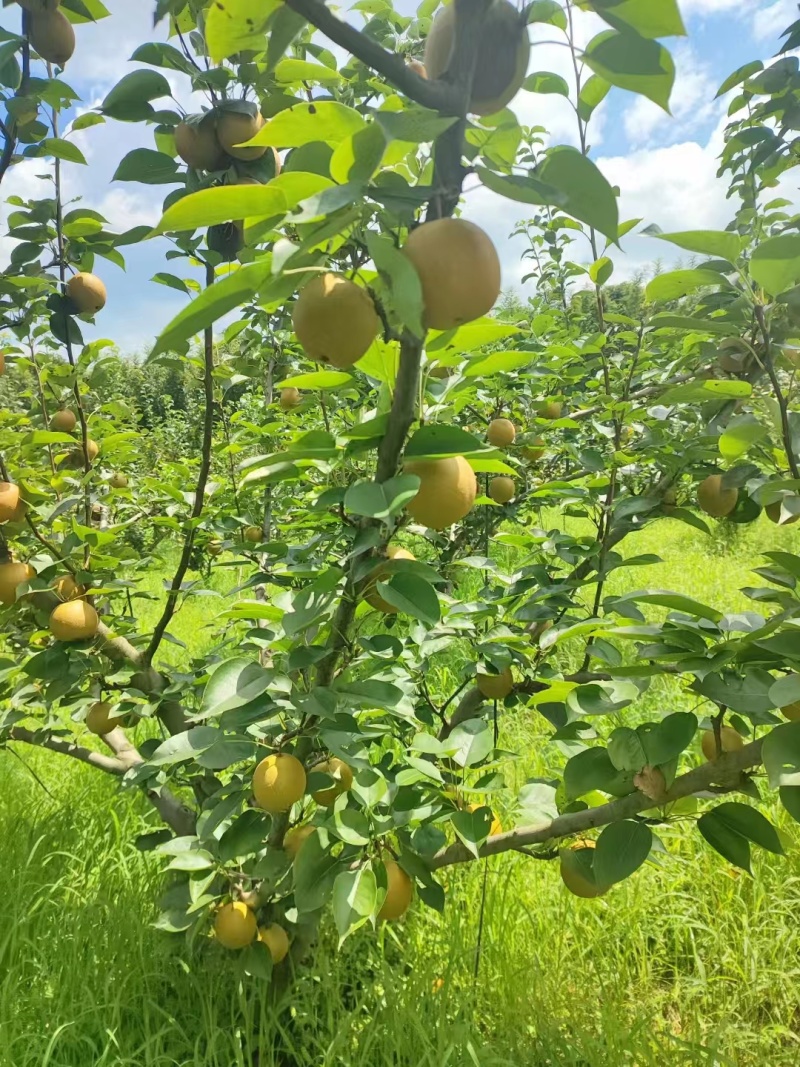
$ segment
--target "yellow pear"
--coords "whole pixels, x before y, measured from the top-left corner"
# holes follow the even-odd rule
[[[61,409],[54,413],[50,420],[49,427],[52,431],[70,433],[75,429],[77,422],[77,418],[74,412],[68,409]]]
[[[291,754],[270,754],[258,764],[253,775],[252,786],[257,804],[265,810],[274,814],[288,811],[304,794],[306,787],[306,774],[302,763]]]
[[[102,280],[93,274],[85,272],[80,272],[68,280],[66,287],[66,294],[74,303],[81,314],[87,313],[94,314],[105,306],[107,298],[106,288]]]
[[[735,509],[738,498],[738,490],[734,488],[723,488],[722,483],[722,475],[712,474],[701,481],[697,488],[697,501],[700,508],[712,517],[719,518],[726,516]]]
[[[42,59],[59,67],[64,67],[74,53],[76,41],[73,26],[60,10],[31,11],[29,19],[29,37],[31,45]]]
[[[506,667],[503,671],[495,675],[478,672],[476,679],[476,685],[483,696],[488,699],[503,699],[511,693],[514,685],[513,675],[510,667]]]
[[[723,753],[737,751],[744,747],[744,741],[741,735],[733,728],[729,726],[722,726],[720,740]],[[712,761],[717,758],[716,741],[713,730],[705,730],[702,735],[701,746],[703,754],[708,761]]]
[[[257,934],[257,923],[255,912],[242,901],[235,901],[224,905],[217,912],[214,923],[214,929],[217,939],[222,946],[228,949],[241,949],[252,943]]]
[[[258,159],[266,153],[268,146],[236,147],[252,139],[264,125],[264,120],[260,113],[253,115],[238,112],[226,111],[219,114],[217,121],[217,137],[220,144],[226,153],[235,159],[245,161]]]
[[[58,605],[51,613],[49,621],[50,632],[59,640],[66,642],[79,641],[89,639],[96,634],[99,623],[99,618],[94,608],[84,600],[77,599],[68,601]]]
[[[463,518],[471,509],[477,495],[477,483],[474,472],[463,456],[438,459],[407,461],[404,466],[405,473],[416,474],[420,479],[420,487],[415,497],[406,505],[408,513],[416,521],[435,530],[442,530]]]
[[[498,418],[491,421],[488,427],[487,434],[487,440],[489,444],[495,447],[506,447],[514,443],[516,435],[516,429],[513,422],[505,418]]]
[[[11,521],[15,521],[21,497],[20,496],[19,488],[16,484],[4,481],[0,481],[0,523]]]
[[[311,359],[343,369],[349,368],[365,355],[380,331],[380,322],[369,294],[364,289],[340,275],[328,272],[315,278],[302,288],[294,307],[292,318],[294,330],[300,343]]]
[[[225,153],[218,139],[213,118],[205,115],[202,121],[194,122],[181,122],[175,129],[175,144],[177,153],[186,165],[196,170],[215,171],[224,168],[227,162]]]
[[[393,570],[382,561],[370,572],[364,591],[364,598],[373,608],[386,614],[396,614],[398,609],[386,601],[377,590],[377,583],[388,580]],[[399,546],[389,545],[386,550],[386,560],[415,560],[414,555]]]
[[[35,569],[26,563],[10,561],[0,564],[0,604],[11,605],[17,601],[17,586],[30,581],[36,574]]]
[[[90,732],[98,736],[103,736],[119,726],[124,726],[126,722],[126,715],[114,715],[112,705],[106,702],[99,701],[92,705],[86,715],[85,724]]]
[[[490,480],[489,487],[489,495],[492,500],[497,503],[503,505],[509,502],[515,495],[515,485],[514,481],[511,477],[503,476],[498,476]]]
[[[387,879],[387,889],[386,896],[378,913],[378,918],[382,920],[396,920],[402,917],[408,909],[411,903],[413,895],[413,884],[409,875],[392,859],[384,861]]]
[[[425,325],[436,330],[450,330],[488,314],[499,297],[501,284],[500,262],[492,241],[482,229],[465,219],[443,218],[421,224],[410,233],[402,250],[416,270],[421,282]]]
[[[274,965],[281,963],[288,953],[290,944],[288,935],[284,928],[276,923],[273,923],[258,929],[258,940],[266,946],[270,953]]]
[[[301,392],[296,388],[292,387],[288,387],[281,390],[279,404],[283,411],[288,411],[300,405],[302,401]]]
[[[334,785],[319,790],[311,795],[316,803],[322,806],[331,806],[339,795],[350,790],[353,780],[353,773],[350,767],[343,761],[335,756],[314,766],[313,771],[331,776],[334,781]]]
[[[490,115],[502,109],[516,96],[526,77],[531,46],[525,20],[515,5],[506,0],[494,0],[487,10],[485,19],[479,30],[479,44],[469,106],[470,112],[480,115]],[[427,77],[438,80],[449,70],[455,46],[457,10],[455,2],[440,9],[434,19],[425,44],[424,61]]]

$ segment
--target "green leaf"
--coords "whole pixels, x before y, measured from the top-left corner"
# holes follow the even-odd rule
[[[401,111],[375,111],[375,119],[385,132],[387,139],[417,144],[430,142],[436,139],[458,120],[453,116],[443,116],[426,108],[415,105],[410,105]]]
[[[295,905],[301,913],[317,911],[324,906],[331,894],[334,882],[343,865],[342,861],[333,856],[328,848],[323,846],[320,831],[317,830],[305,840],[293,864]]]
[[[313,142],[324,142],[334,145],[366,127],[366,122],[359,112],[340,103],[331,101],[300,103],[282,111],[269,120],[249,144],[286,148],[297,147]]]
[[[498,351],[471,360],[462,368],[462,373],[466,378],[475,377],[485,378],[500,373],[508,373],[528,366],[537,359],[538,354],[534,352],[514,351]]]
[[[619,771],[639,772],[648,762],[642,740],[636,730],[626,727],[621,727],[614,730],[608,738],[608,755],[615,768]]]
[[[333,885],[333,893],[332,908],[339,938],[339,948],[343,944],[347,937],[365,923],[377,909],[377,879],[369,863],[352,871],[344,871],[338,874]]]
[[[566,201],[567,195],[551,186],[547,186],[539,177],[530,174],[526,176],[516,175],[502,175],[481,166],[477,166],[474,170],[484,186],[496,193],[509,199],[528,204],[562,206]]]
[[[638,698],[640,689],[632,682],[623,680],[589,683],[577,686],[567,696],[567,706],[576,713],[582,715],[598,715],[615,714]]]
[[[183,348],[190,339],[201,330],[212,325],[216,320],[254,296],[270,275],[270,261],[260,260],[236,270],[226,277],[207,288],[186,307],[176,315],[156,340],[151,356],[168,351]]]
[[[764,737],[762,748],[762,756],[772,788],[793,787],[800,786],[800,722],[789,722],[775,727]]]
[[[673,314],[668,312],[662,312],[650,317],[649,325],[653,330],[666,328],[724,335],[730,335],[731,325],[724,319],[719,320]]]
[[[455,812],[451,817],[451,822],[458,837],[475,858],[479,858],[479,850],[481,846],[488,838],[492,822],[492,813],[487,807],[481,807],[472,812],[464,810]]]
[[[719,450],[722,457],[729,460],[735,460],[741,457],[755,444],[768,435],[768,429],[758,420],[757,416],[748,413],[734,417],[728,424],[719,439]]]
[[[345,493],[344,502],[345,509],[355,514],[385,520],[399,513],[408,502],[415,496],[419,489],[419,478],[415,475],[400,475],[381,483],[363,481],[352,484]]]
[[[182,176],[178,174],[178,163],[170,156],[163,153],[143,148],[137,148],[128,153],[120,162],[113,176],[112,181],[135,181],[150,184],[174,184],[183,181]]]
[[[107,95],[100,106],[100,110],[108,117],[124,121],[140,121],[146,119],[154,112],[149,101],[165,97],[171,97],[171,88],[166,78],[156,71],[141,69],[126,74]]]
[[[734,232],[710,231],[688,231],[668,233],[654,233],[650,235],[658,239],[663,240],[689,251],[719,258],[735,263],[742,250],[743,244],[742,239]]]
[[[229,863],[236,859],[243,859],[257,853],[265,846],[271,825],[271,818],[263,812],[253,808],[249,808],[240,814],[222,835],[219,841],[218,851],[220,862]]]
[[[424,337],[424,330],[422,324],[422,288],[419,275],[408,258],[397,249],[389,238],[367,231],[366,240],[369,253],[384,282],[384,291],[390,307],[396,314],[401,324],[406,327],[418,338]]]
[[[645,290],[645,300],[650,301],[671,301],[683,296],[703,286],[713,286],[718,289],[721,284],[726,284],[724,277],[715,271],[696,268],[677,270],[659,274],[648,283]]]
[[[729,671],[720,673],[710,672],[692,684],[692,688],[697,692],[742,714],[759,714],[773,709],[775,705],[770,696],[770,692],[774,679],[767,671],[757,668],[747,669],[743,676]]]
[[[493,738],[492,731],[485,719],[469,719],[457,725],[453,730],[447,740],[448,748],[454,748],[453,758],[459,767],[472,767],[486,759],[493,750]]]
[[[790,674],[780,678],[770,687],[769,695],[775,707],[782,708],[792,704],[800,700],[800,675]],[[797,640],[793,635],[792,642]]]
[[[568,800],[574,800],[596,789],[617,796],[624,796],[634,791],[632,773],[618,771],[614,766],[606,749],[601,747],[593,747],[580,752],[568,760],[564,770],[564,785]]]
[[[139,62],[167,69],[175,70],[194,76],[196,69],[185,55],[177,48],[165,42],[148,42],[138,47],[131,57],[131,62]]]
[[[692,712],[676,712],[668,715],[659,722],[641,724],[637,729],[646,757],[646,763],[655,766],[660,766],[674,759],[687,749],[697,731],[697,718]]]
[[[553,25],[563,30],[567,29],[567,19],[563,7],[555,0],[532,0],[527,10],[527,23],[541,23]]]
[[[320,390],[336,388],[356,383],[354,377],[350,374],[340,371],[318,371],[293,376],[278,383],[278,388],[287,388],[291,387],[309,390]]]
[[[731,828],[725,820],[719,817],[715,809],[702,815],[697,824],[698,829],[706,841],[724,858],[734,865],[752,874],[750,858],[750,846],[748,840],[735,830]]]
[[[152,766],[163,766],[189,759],[194,758],[211,747],[221,737],[221,733],[217,728],[208,726],[198,726],[172,736],[160,744],[147,761]]]
[[[226,711],[245,705],[266,691],[273,675],[251,659],[239,657],[225,662],[214,671],[206,685],[201,705],[201,716],[219,715]]]
[[[749,805],[738,802],[725,802],[713,809],[713,813],[731,829],[752,842],[769,851],[781,855],[785,853],[777,833],[775,829],[761,812]]]
[[[758,60],[754,60],[747,63],[740,67],[725,79],[716,94],[717,98],[743,82],[752,75],[764,69],[763,63]]]
[[[609,279],[613,272],[613,263],[609,257],[603,256],[596,260],[589,268],[589,274],[593,282],[597,285],[603,286]]]
[[[752,392],[752,385],[748,382],[730,379],[732,380],[705,380],[701,382],[690,382],[671,387],[659,396],[659,401],[664,404],[701,403],[710,400],[732,398],[739,399],[750,396]]]
[[[558,146],[549,150],[543,163],[536,174],[543,183],[556,189],[560,195],[560,205],[565,212],[603,234],[611,240],[617,240],[618,216],[617,198],[611,186],[595,164],[578,150],[568,146]]]
[[[578,113],[583,122],[588,122],[594,111],[605,98],[611,87],[608,81],[594,73],[584,84],[581,89],[578,101]]]
[[[439,600],[435,590],[428,581],[416,574],[401,571],[392,575],[390,579],[377,582],[377,593],[388,603],[402,613],[410,615],[425,624],[431,626],[439,622],[441,615]]]
[[[386,138],[380,125],[376,121],[341,140],[334,150],[329,166],[331,177],[340,184],[351,182],[366,182],[372,177],[380,165],[386,148]],[[373,231],[367,231],[367,237],[373,236]]]
[[[285,193],[272,183],[264,185],[219,186],[200,190],[181,198],[167,208],[153,233],[160,234],[172,231],[193,230],[199,227],[204,227],[251,218],[281,216],[287,211],[289,206]]]
[[[786,786],[779,789],[780,800],[786,810],[795,821],[800,822],[800,786]]]
[[[334,85],[340,83],[343,79],[341,74],[336,70],[321,64],[294,58],[286,58],[278,62],[274,70],[274,77],[278,83],[299,85],[304,82],[314,82],[324,85]]]
[[[218,64],[223,60],[241,51],[264,51],[266,46],[265,32],[268,19],[273,12],[280,7],[280,0],[215,0],[206,12],[205,35],[209,54],[213,63]]]
[[[36,156],[49,156],[70,162],[86,165],[87,161],[81,150],[71,142],[61,138],[45,138],[36,148]]]
[[[597,840],[593,863],[593,869],[597,882],[602,885],[611,885],[622,881],[631,875],[646,861],[652,846],[652,833],[647,825],[633,820],[624,820],[606,826]]]
[[[416,431],[407,443],[404,453],[405,459],[432,458],[443,458],[468,454],[474,452],[484,452],[488,451],[486,443],[456,426],[447,424],[429,424]]]
[[[623,30],[628,28],[647,39],[669,36],[683,36],[686,32],[678,6],[677,0],[657,0],[643,3],[642,0],[583,0],[580,6],[593,10],[605,21],[615,28]]]
[[[766,239],[757,245],[752,254],[750,262],[750,274],[755,283],[773,296],[777,296],[793,286],[800,278],[800,234],[782,234]]]
[[[620,32],[609,30],[600,33],[589,42],[583,54],[584,61],[597,74],[616,87],[643,95],[667,111],[675,76],[675,65],[667,49],[655,41],[647,39],[631,31]]]
[[[569,87],[565,79],[559,75],[551,72],[539,71],[528,75],[523,83],[523,88],[528,91],[543,94],[555,94],[569,97]]]

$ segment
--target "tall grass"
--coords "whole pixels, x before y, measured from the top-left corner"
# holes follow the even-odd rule
[[[510,856],[447,871],[448,905],[442,917],[419,906],[398,926],[361,931],[338,952],[328,926],[285,999],[276,1005],[266,984],[239,976],[231,957],[209,943],[192,947],[151,927],[162,881],[154,859],[135,850],[133,838],[156,823],[144,803],[92,769],[49,753],[29,749],[0,753],[0,850],[5,881],[0,909],[0,1067],[502,1067],[661,1067],[665,1064],[704,1067],[789,1067],[800,1062],[800,835],[777,809],[770,814],[786,834],[788,858],[757,853],[754,879],[730,868],[692,832],[661,831],[667,854],[597,902],[569,897],[552,864]],[[764,547],[797,548],[796,533],[760,524],[744,529],[732,546],[713,545],[690,529],[665,521],[648,529],[628,547],[629,554],[656,551],[666,559],[655,568],[617,570],[610,581],[611,593],[641,586],[675,588],[733,611],[748,603],[739,592]],[[511,785],[553,766],[543,721],[529,711],[505,719],[500,743],[521,755],[508,772]],[[198,652],[205,639],[206,600],[179,612],[172,631]],[[686,699],[672,684],[647,695],[660,711]],[[476,952],[484,882],[486,903],[479,959]],[[187,654],[171,645],[172,663]]]

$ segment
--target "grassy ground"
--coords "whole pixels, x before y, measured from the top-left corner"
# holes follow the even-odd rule
[[[239,983],[223,953],[209,947],[193,950],[150,927],[160,880],[155,863],[132,848],[132,839],[154,821],[139,798],[117,795],[117,786],[92,770],[47,753],[25,750],[26,765],[9,752],[0,754],[0,856],[6,877],[0,914],[0,1067],[441,1067],[662,1067],[663,1063],[702,1067],[789,1067],[800,1062],[800,834],[776,811],[772,815],[794,841],[786,860],[758,852],[755,881],[731,869],[695,835],[663,834],[669,853],[660,868],[651,865],[598,902],[568,897],[552,864],[509,857],[449,872],[449,904],[443,917],[419,907],[397,928],[361,932],[336,953],[328,930],[287,1002],[275,1010],[260,982]],[[738,587],[761,582],[748,573],[766,547],[798,550],[799,535],[761,523],[745,529],[727,548],[673,522],[659,522],[630,544],[629,553],[658,552],[666,561],[654,568],[619,570],[611,591],[643,586],[679,589],[731,611],[746,605]],[[534,716],[504,722],[503,746],[525,754],[512,771],[517,781],[546,769],[546,742]],[[172,630],[194,649],[206,643],[207,599],[182,611]],[[647,696],[661,712],[683,704],[678,690],[662,688]],[[485,885],[486,905],[478,978],[474,977],[481,900]]]

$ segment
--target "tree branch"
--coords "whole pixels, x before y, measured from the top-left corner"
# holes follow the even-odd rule
[[[72,742],[44,733],[39,733],[19,726],[9,728],[7,740],[22,742],[47,749],[68,756],[112,774],[122,776],[129,766],[122,760],[79,746]]]
[[[658,803],[640,791],[597,807],[560,816],[545,825],[528,826],[490,837],[479,850],[480,857],[496,855],[508,851],[567,837],[629,818],[649,808],[660,807],[674,801],[706,790],[713,785],[720,787],[721,791],[730,792],[740,787],[742,771],[761,765],[762,742],[759,738],[735,752],[725,754],[717,760],[702,765],[679,777]],[[474,855],[459,841],[439,851],[429,863],[432,870],[473,859]]]
[[[442,80],[432,81],[423,78],[410,69],[401,55],[388,51],[367,35],[343,21],[327,7],[323,0],[286,0],[286,6],[303,17],[327,37],[380,75],[393,86],[418,104],[445,114],[459,114],[460,97],[457,87]]]
[[[194,543],[196,525],[195,521],[201,516],[204,505],[204,496],[211,465],[211,454],[213,438],[213,332],[209,326],[204,333],[204,417],[201,462],[188,529],[185,536],[182,553],[170,587],[163,612],[155,627],[151,640],[143,656],[144,664],[150,664],[175,613],[184,578],[188,569]],[[206,287],[214,285],[214,268],[206,265]]]
[[[760,304],[755,304],[754,311],[764,344],[764,364],[772,386],[779,409],[783,442],[784,448],[792,475],[795,479],[800,478],[800,471],[794,451],[788,417],[788,404],[775,370],[772,352],[772,343],[763,308]]]

